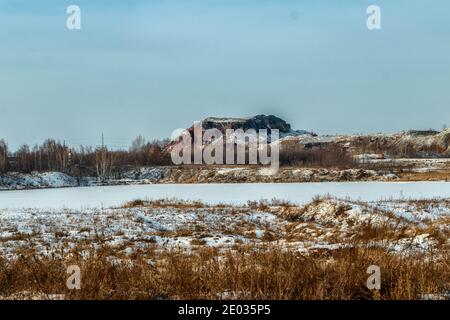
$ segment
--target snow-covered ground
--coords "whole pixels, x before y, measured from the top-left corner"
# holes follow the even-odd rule
[[[37,172],[33,172],[30,174],[24,174],[15,172],[11,172],[4,175],[0,175],[0,190],[4,189],[9,190],[19,189],[42,188],[50,188],[73,187],[78,186],[77,179],[60,172],[45,172],[41,173]]]
[[[329,195],[340,198],[349,198],[354,200],[373,201],[388,199],[417,199],[450,198],[450,182],[344,182],[340,183],[332,182],[323,182],[321,183],[253,183],[231,184],[161,184],[82,187],[55,189],[46,189],[7,191],[0,192],[0,209],[29,208],[50,209],[67,208],[74,209],[87,208],[99,208],[119,206],[128,201],[139,199],[150,200],[154,199],[175,198],[182,200],[199,200],[206,203],[220,203],[243,204],[250,200],[255,201],[274,198],[284,200],[299,204],[306,203],[316,196]]]
[[[362,154],[354,156],[361,163],[382,164],[387,167],[389,166],[393,168],[406,168],[413,172],[430,172],[448,169],[450,165],[450,160],[447,158],[411,158],[389,159],[391,158],[381,159],[377,158],[380,154]]]
[[[39,189],[85,186],[137,185],[144,184],[178,184],[188,183],[192,184],[211,183],[243,183],[247,182],[256,183],[283,183],[357,181],[392,181],[400,178],[388,170],[352,169],[301,168],[283,168],[272,174],[267,174],[268,168],[258,168],[245,166],[205,167],[183,167],[167,166],[165,167],[146,167],[130,169],[107,179],[100,180],[93,176],[75,177],[59,172],[39,172],[25,173],[9,172],[0,176],[0,190],[16,190]]]
[[[319,183],[253,183],[231,184],[160,184],[105,186],[5,191],[0,191],[0,253],[12,258],[22,250],[33,249],[42,254],[68,252],[80,243],[87,243],[96,246],[100,243],[112,246],[124,254],[130,254],[141,248],[150,246],[190,248],[201,245],[227,248],[242,244],[256,245],[268,242],[306,252],[313,250],[332,250],[361,243],[382,246],[396,252],[427,251],[439,246],[448,248],[450,229],[450,182],[323,182]],[[144,200],[133,205],[124,207],[125,203],[138,199]],[[180,199],[161,202],[157,199]],[[48,177],[49,184],[55,180]]]
[[[79,244],[112,246],[118,254],[130,255],[138,250],[154,246],[161,248],[181,248],[189,250],[199,246],[230,248],[240,244],[257,245],[269,243],[307,253],[316,250],[332,250],[348,246],[367,245],[380,246],[390,251],[407,253],[448,247],[450,230],[450,200],[362,202],[322,197],[304,205],[294,205],[277,201],[269,202],[251,202],[246,205],[236,206],[229,205],[211,206],[190,202],[169,201],[155,202],[142,202],[119,208],[91,209],[0,209],[0,255],[12,259],[24,250],[35,250],[40,254],[67,254]]]

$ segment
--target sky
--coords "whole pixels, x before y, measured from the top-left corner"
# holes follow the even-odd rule
[[[0,0],[0,139],[6,139],[13,150],[23,143],[34,144],[51,137],[71,145],[99,145],[103,131],[106,144],[115,148],[127,148],[136,135],[141,134],[149,140],[171,136],[172,130],[190,126],[194,121],[210,116],[225,116],[238,117],[260,114],[272,114],[283,118],[296,129],[312,130],[320,134],[392,132],[413,129],[440,129],[450,123],[450,2],[446,0],[321,0],[203,0],[126,0],[95,1],[91,0]],[[68,30],[66,9],[73,3],[81,8],[81,30]],[[381,8],[381,30],[367,30],[367,7],[374,4]]]

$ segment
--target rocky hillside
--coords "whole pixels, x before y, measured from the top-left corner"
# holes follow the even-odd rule
[[[273,129],[278,129],[281,136],[295,136],[302,135],[315,136],[315,134],[304,130],[293,130],[290,124],[284,120],[273,115],[256,115],[258,116],[243,118],[218,118],[212,117],[204,119],[202,123],[205,130],[215,128],[223,132],[228,129],[234,129],[232,130],[241,129],[246,130],[251,129],[260,130],[265,129],[269,132]]]
[[[315,133],[304,130],[293,130],[290,124],[284,120],[273,115],[265,115],[261,114],[253,117],[237,118],[225,117],[221,118],[215,117],[209,117],[201,121],[203,130],[214,129],[218,129],[225,135],[226,130],[230,129],[233,130],[241,129],[245,130],[254,129],[258,132],[260,130],[267,130],[269,136],[273,129],[279,130],[279,138],[304,136],[313,137],[317,135]],[[166,151],[169,152],[175,144],[182,140],[180,136],[166,146]],[[194,136],[194,125],[186,129],[193,139]]]
[[[289,145],[298,144],[302,146],[306,149],[312,149],[317,148],[321,149],[333,146],[337,146],[347,150],[353,154],[366,154],[370,153],[379,154],[383,154],[387,157],[402,157],[406,158],[425,157],[437,157],[450,156],[450,129],[446,129],[441,132],[431,131],[410,131],[391,134],[353,135],[321,136],[309,136],[287,137],[283,138],[283,145]]]
[[[0,177],[0,191],[7,190],[53,188],[84,186],[148,184],[158,183],[162,184],[181,183],[248,183],[263,182],[267,183],[308,182],[367,181],[390,181],[400,178],[392,172],[384,170],[350,169],[300,168],[282,168],[276,173],[272,175],[263,174],[260,168],[248,166],[223,167],[211,166],[168,166],[164,167],[145,167],[132,169],[123,173],[118,177],[101,181],[93,177],[85,177],[78,179],[63,173],[55,172],[40,173],[34,172],[30,174],[10,173]]]
[[[287,148],[292,147],[308,150],[315,149],[324,149],[336,147],[349,151],[349,153],[354,155],[367,154],[380,154],[387,157],[402,157],[406,158],[425,157],[437,157],[450,156],[450,129],[443,130],[442,132],[431,130],[413,130],[390,134],[346,135],[320,135],[304,130],[294,130],[289,123],[282,119],[273,115],[258,115],[253,117],[241,118],[223,118],[211,117],[207,118],[202,121],[202,126],[204,130],[215,128],[224,133],[228,129],[241,129],[245,130],[252,129],[258,130],[265,129],[270,133],[272,129],[278,129],[280,134],[281,147]],[[176,140],[169,144],[166,150],[170,151],[172,146],[180,140]],[[193,138],[194,128],[192,125],[188,130]]]

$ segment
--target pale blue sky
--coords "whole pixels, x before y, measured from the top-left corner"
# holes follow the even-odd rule
[[[227,0],[218,1],[182,0],[163,1],[25,0],[0,0],[0,138],[6,138],[12,148],[24,142],[32,144],[50,136],[74,144],[98,144],[102,130],[109,145],[125,148],[138,133],[150,138],[168,137],[175,128],[189,126],[193,121],[209,116],[244,116],[262,113],[277,115],[289,121],[294,128],[313,130],[322,134],[392,131],[431,127],[440,129],[444,123],[450,124],[450,2],[446,0],[341,0],[337,1]],[[366,7],[371,4],[380,5],[382,12],[382,31],[369,31],[366,27]],[[66,9],[71,3],[81,6],[82,31],[66,30]]]

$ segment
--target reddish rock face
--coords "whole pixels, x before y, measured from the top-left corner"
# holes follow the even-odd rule
[[[288,133],[292,131],[290,124],[278,117],[271,115],[268,116],[264,115],[258,115],[253,117],[247,118],[214,118],[216,117],[206,118],[203,122],[203,129],[210,129],[215,128],[220,130],[224,132],[225,130],[230,129],[236,130],[237,129],[242,129],[244,130],[253,129],[257,130],[266,129],[269,131],[272,129],[278,129],[282,133]]]
[[[228,118],[210,117],[202,120],[202,126],[203,130],[213,129],[217,129],[224,133],[228,129],[236,130],[241,129],[245,130],[254,129],[258,132],[258,130],[266,129],[269,135],[272,129],[276,129],[279,130],[280,137],[290,136],[307,135],[316,136],[316,134],[303,130],[292,130],[290,124],[284,120],[273,115],[256,115],[258,116],[243,118]],[[173,145],[177,143],[180,140],[178,139],[167,145],[166,151],[170,150]],[[187,129],[192,138],[194,135],[194,125]]]

